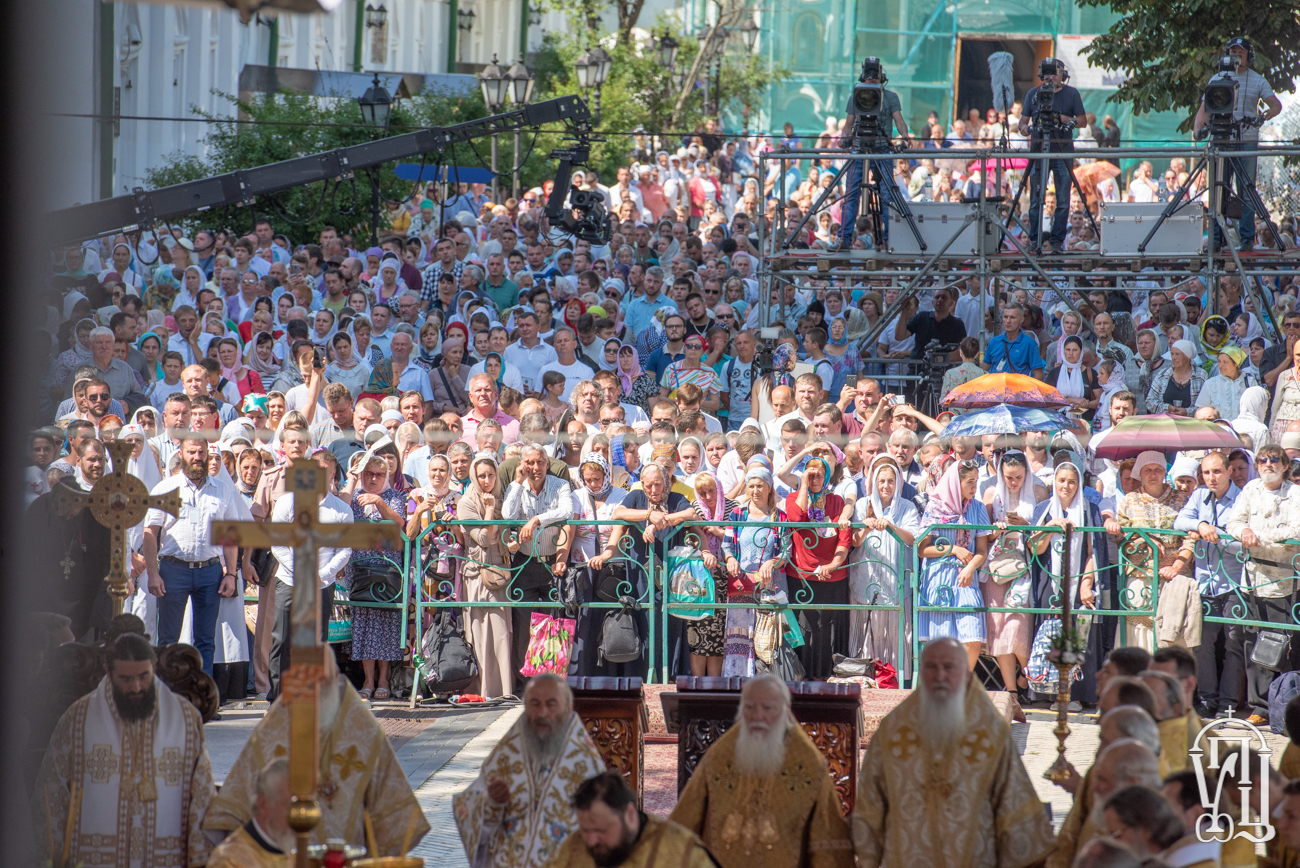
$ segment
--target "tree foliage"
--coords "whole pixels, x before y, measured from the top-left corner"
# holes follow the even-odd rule
[[[1125,71],[1129,77],[1110,100],[1131,103],[1135,114],[1165,110],[1182,111],[1187,115],[1179,130],[1189,131],[1206,82],[1214,73],[1226,41],[1237,35],[1250,38],[1256,52],[1252,68],[1268,77],[1275,90],[1292,91],[1292,82],[1300,72],[1300,1],[1254,2],[1247,0],[1079,0],[1085,5],[1110,8],[1121,18],[1084,50],[1093,64],[1112,71]]]

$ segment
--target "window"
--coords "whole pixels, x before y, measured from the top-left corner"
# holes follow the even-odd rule
[[[822,18],[818,13],[809,11],[801,14],[796,18],[794,25],[793,56],[791,68],[796,72],[819,72],[824,70],[824,48],[826,40]]]

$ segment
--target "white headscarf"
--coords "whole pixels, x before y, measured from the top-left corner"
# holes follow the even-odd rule
[[[1087,507],[1084,492],[1084,476],[1079,467],[1071,462],[1066,462],[1057,466],[1053,475],[1053,486],[1046,517],[1047,521],[1064,518],[1077,528],[1087,526]],[[1082,558],[1084,535],[1076,530],[1071,536],[1070,558],[1071,574],[1071,602],[1079,585],[1080,573],[1083,567]],[[1062,505],[1054,483],[1061,472],[1067,469],[1073,470],[1078,481],[1075,496],[1070,504]],[[1051,557],[1051,571],[1058,581],[1062,573],[1061,549],[1065,540],[1054,537],[1049,546]]]
[[[873,460],[869,473],[872,511],[876,517],[883,518],[894,524],[898,524],[903,514],[904,500],[901,493],[903,480],[896,461],[890,455],[877,455]],[[891,502],[888,506],[883,505],[878,489],[878,477],[881,472],[892,472],[895,476],[895,492]]]
[[[1239,403],[1239,414],[1231,423],[1234,430],[1251,437],[1254,448],[1257,450],[1271,441],[1269,430],[1263,418],[1268,409],[1269,397],[1267,390],[1260,386],[1251,386],[1242,393]]]
[[[1028,521],[1032,519],[1037,503],[1035,492],[1035,476],[1029,469],[1025,454],[1017,449],[1005,453],[999,463],[993,503],[992,517],[994,521],[1003,521],[1009,513],[1014,512]],[[1005,459],[1016,455],[1025,463],[1026,475],[1020,490],[1013,499],[1005,480],[1004,473]]]
[[[1082,374],[1082,350],[1079,361],[1071,363],[1066,360],[1064,352],[1064,341],[1058,358],[1060,369],[1055,386],[1065,397],[1085,398],[1085,386]],[[1082,344],[1082,340],[1072,335],[1065,339],[1074,338]]]

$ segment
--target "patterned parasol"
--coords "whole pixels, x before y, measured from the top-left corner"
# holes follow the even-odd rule
[[[1000,404],[995,407],[974,411],[958,416],[943,429],[942,436],[981,436],[991,434],[1009,434],[1030,431],[1055,431],[1076,429],[1077,424],[1071,417],[1057,411]]]
[[[1011,373],[988,373],[953,389],[944,397],[942,403],[948,407],[972,409],[994,407],[1004,403],[1022,407],[1057,408],[1069,406],[1069,402],[1056,388],[1032,377]]]
[[[1230,430],[1213,422],[1164,414],[1127,417],[1105,433],[1095,451],[1096,457],[1118,461],[1134,458],[1143,451],[1154,451],[1166,454],[1190,450],[1206,450],[1219,448],[1236,449],[1242,447],[1241,441]]]

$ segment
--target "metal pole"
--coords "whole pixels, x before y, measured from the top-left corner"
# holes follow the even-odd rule
[[[499,192],[497,172],[498,170],[498,133],[493,133],[491,140],[491,170],[493,175],[492,182],[492,197],[494,201],[499,200]],[[492,108],[493,113],[496,113],[496,109]]]
[[[372,189],[371,216],[371,247],[378,247],[378,237],[377,232],[379,223],[380,211],[380,200],[378,171],[373,171],[370,177]]]
[[[512,196],[518,201],[521,195],[520,188],[520,178],[519,174],[521,146],[521,131],[516,129],[514,133],[514,143],[512,163],[513,163],[512,182]]]

